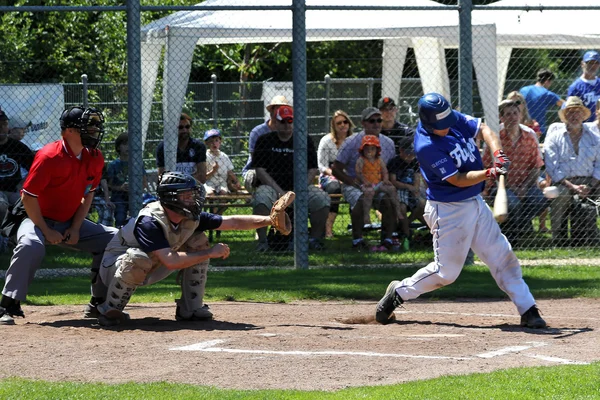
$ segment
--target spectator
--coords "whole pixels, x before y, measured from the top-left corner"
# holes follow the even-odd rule
[[[0,109],[0,221],[4,217],[9,207],[17,202],[20,197],[19,193],[26,174],[29,170],[33,161],[34,156],[31,150],[24,144],[19,141],[9,137],[9,126],[10,122],[8,116]]]
[[[207,180],[205,187],[208,195],[221,195],[240,190],[241,186],[234,172],[234,167],[227,154],[220,150],[222,139],[222,132],[218,129],[212,129],[206,131],[203,139],[207,148],[207,165],[210,170],[207,174]]]
[[[352,133],[355,126],[347,113],[341,110],[336,110],[333,115],[330,122],[330,132],[321,138],[317,151],[320,176],[319,180],[321,188],[329,194],[341,194],[341,184],[333,175],[331,167],[337,156],[339,149],[344,142]],[[330,211],[327,220],[325,237],[329,238],[333,237],[333,228],[339,209],[339,202],[331,203]]]
[[[425,203],[425,199],[421,191],[421,177],[417,160],[416,160],[412,146],[412,138],[406,137],[398,141],[399,147],[403,151],[390,160],[387,166],[391,183],[397,190],[397,195],[400,203],[401,213],[406,217],[399,221],[399,229],[402,236],[398,238],[402,245],[403,250],[408,251],[410,248],[410,223],[416,220],[419,220],[425,223],[423,216]],[[410,216],[407,215],[410,210]]]
[[[277,130],[261,136],[256,144],[253,155],[252,166],[255,170],[259,183],[252,200],[254,214],[261,215],[269,215],[272,205],[283,193],[294,189],[293,109],[289,106],[284,105],[279,107],[274,119]],[[321,240],[324,236],[326,223],[330,205],[330,198],[324,191],[312,184],[318,172],[317,152],[311,139],[307,138],[308,199],[308,208],[311,226],[309,242],[309,248],[315,250],[323,250],[323,244]],[[265,251],[269,248],[266,228],[257,229],[259,239],[257,251]]]
[[[111,202],[114,203],[114,209],[115,223],[117,228],[125,225],[128,219],[129,203],[129,193],[128,182],[129,178],[128,169],[128,133],[125,132],[119,135],[115,141],[115,150],[118,158],[109,163],[106,174],[108,186],[111,191]],[[146,175],[144,171],[143,182],[144,188],[149,191]]]
[[[25,137],[26,129],[30,126],[31,122],[27,123],[18,117],[14,117],[9,120],[9,137],[15,140],[20,141]]]
[[[587,51],[584,55],[581,63],[582,71],[582,75],[571,84],[568,89],[567,96],[576,96],[580,98],[585,106],[590,110],[590,116],[585,122],[593,122],[596,109],[596,102],[600,97],[600,80],[596,77],[600,64],[600,54],[596,51]]]
[[[533,85],[526,86],[520,89],[520,93],[524,96],[526,103],[531,115],[531,118],[539,123],[543,137],[547,131],[546,114],[549,108],[556,105],[556,106],[561,107],[564,102],[557,94],[549,90],[555,78],[554,73],[548,69],[540,69],[537,74],[537,82]]]
[[[178,129],[178,140],[176,162],[176,170],[191,175],[201,183],[206,183],[206,147],[202,141],[191,137],[191,129],[193,122],[189,114],[181,113]],[[164,141],[157,146],[156,158],[159,177],[165,170],[164,147]]]
[[[535,132],[537,137],[541,140],[542,134],[539,123],[535,120],[531,118],[524,96],[520,92],[516,91],[511,91],[507,96],[507,100],[511,100],[515,102],[519,106],[521,114],[521,119],[520,123],[530,128]]]
[[[102,178],[98,187],[94,193],[94,198],[93,205],[98,215],[98,219],[97,222],[106,226],[113,226],[114,222],[114,215],[113,215],[115,204],[110,199],[110,194],[106,177],[106,165],[105,165],[102,172]]]
[[[361,123],[363,130],[349,137],[340,148],[332,169],[334,176],[343,183],[342,188],[342,194],[351,207],[351,212],[353,243],[353,248],[361,251],[369,248],[363,237],[363,228],[364,214],[371,211],[364,209],[362,199],[363,193],[360,187],[361,183],[357,176],[355,169],[356,163],[360,155],[358,151],[365,135],[373,135],[378,137],[382,149],[381,159],[386,163],[395,156],[394,142],[385,135],[380,134],[382,123],[381,113],[378,108],[368,107],[363,110],[361,116]],[[373,205],[382,213],[382,245],[389,249],[395,246],[392,236],[396,229],[395,211],[391,199],[384,195],[379,195]]]
[[[394,188],[389,180],[389,175],[386,165],[380,158],[381,151],[381,147],[378,137],[371,135],[367,135],[363,137],[359,150],[360,156],[357,161],[355,167],[356,174],[361,183],[361,189],[363,192],[363,206],[365,210],[371,210],[374,196],[380,192],[387,194],[392,200],[394,206],[395,214],[397,220],[404,218],[400,211],[400,205]],[[364,213],[364,225],[371,225],[370,213]],[[373,250],[379,251],[380,250],[384,251],[388,249],[376,246]]]
[[[247,162],[242,171],[244,186],[246,190],[252,193],[259,184],[257,181],[256,172],[252,165],[253,155],[258,138],[270,132],[276,131],[278,127],[275,117],[279,107],[286,105],[286,106],[293,107],[284,96],[279,95],[274,97],[266,108],[270,116],[268,120],[261,124],[253,128],[249,135],[248,149],[249,155]]]
[[[532,219],[541,214],[548,206],[548,202],[537,185],[541,169],[544,164],[535,132],[529,128],[519,123],[521,119],[520,109],[516,102],[511,100],[503,100],[499,106],[499,112],[501,124],[499,134],[502,148],[511,161],[511,165],[506,181],[506,187],[508,202],[508,219],[502,226],[502,231],[514,246],[524,234],[532,231]],[[489,151],[485,151],[483,158],[484,167],[494,167],[493,156]],[[487,180],[484,192],[493,197],[496,191],[496,187],[493,181]]]
[[[382,119],[382,128],[380,133],[385,135],[393,140],[397,149],[396,154],[400,151],[402,152],[406,151],[410,152],[410,149],[405,149],[401,147],[401,144],[405,144],[404,138],[410,138],[412,141],[415,132],[413,128],[396,120],[398,109],[394,100],[390,97],[383,97],[378,102],[378,107],[381,113]]]
[[[62,139],[46,145],[36,155],[27,178],[23,186],[21,197],[26,217],[20,224],[17,235],[17,244],[8,269],[0,303],[0,324],[15,324],[13,317],[17,316],[24,317],[20,303],[26,299],[28,288],[36,271],[40,267],[45,254],[45,244],[56,245],[88,252],[93,255],[92,268],[92,299],[86,309],[86,316],[97,316],[97,304],[102,302],[106,295],[106,288],[96,279],[99,272],[100,263],[105,247],[118,230],[85,219],[93,200],[93,193],[100,183],[104,161],[102,154],[97,148],[102,138],[104,118],[100,112],[93,108],[71,107],[63,112],[60,118]]]
[[[562,123],[554,123],[549,128],[547,138],[544,144],[544,151],[546,171],[552,182],[559,188],[559,196],[553,200],[550,212],[553,238],[557,246],[568,243],[568,218],[571,218],[571,239],[576,245],[585,243],[572,240],[576,238],[587,238],[594,241],[598,236],[595,210],[591,213],[586,213],[586,207],[582,207],[582,202],[598,185],[600,177],[600,137],[593,133],[588,124],[582,123],[589,119],[591,112],[577,96],[567,97],[566,103],[558,113]]]

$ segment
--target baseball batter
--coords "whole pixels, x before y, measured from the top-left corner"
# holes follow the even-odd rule
[[[521,265],[513,252],[511,246],[494,219],[491,211],[480,195],[486,179],[495,179],[507,173],[510,161],[501,149],[499,137],[479,119],[453,111],[448,101],[440,94],[430,93],[423,96],[418,102],[420,119],[414,141],[414,146],[421,172],[428,186],[424,217],[433,236],[434,261],[418,271],[413,276],[400,281],[392,281],[376,307],[376,320],[383,324],[390,322],[395,308],[406,301],[454,282],[462,269],[470,247],[487,266],[499,288],[509,295],[521,316],[521,326],[532,328],[546,328],[546,323],[540,316],[533,297],[522,277]],[[495,155],[495,167],[484,169],[476,142],[479,135]]]

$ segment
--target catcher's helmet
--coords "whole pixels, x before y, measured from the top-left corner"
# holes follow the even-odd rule
[[[450,103],[441,95],[437,93],[429,93],[421,97],[418,103],[419,115],[421,124],[426,130],[430,131],[434,129],[439,130],[443,130],[455,125],[458,119],[456,113],[452,109]]]
[[[64,110],[60,118],[60,125],[62,130],[69,128],[77,128],[80,132],[82,143],[85,147],[93,149],[97,148],[101,141],[104,133],[104,116],[100,111],[94,108],[85,108],[81,106],[75,106]]]
[[[205,201],[206,193],[204,186],[191,176],[180,172],[175,171],[173,172],[165,172],[160,176],[157,188],[157,194],[160,201],[163,206],[189,219],[198,220]],[[191,191],[193,196],[191,201],[182,200],[179,195]]]

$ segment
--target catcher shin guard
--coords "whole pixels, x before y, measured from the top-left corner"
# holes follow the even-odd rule
[[[136,285],[130,285],[126,283],[120,278],[115,276],[112,281],[108,289],[107,298],[105,302],[97,306],[99,323],[105,326],[116,325],[124,321],[129,319],[128,314],[123,311],[137,287]]]
[[[180,276],[181,280],[180,283],[182,290],[182,294],[181,298],[176,300],[177,305],[176,314],[177,321],[188,320],[212,320],[213,314],[209,311],[208,306],[203,305],[203,298],[205,291],[209,261],[204,262],[182,270]]]

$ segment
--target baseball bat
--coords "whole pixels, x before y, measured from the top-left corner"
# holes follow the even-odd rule
[[[494,201],[493,208],[493,213],[494,217],[499,224],[507,220],[508,214],[508,210],[507,197],[505,185],[505,176],[501,175],[498,180],[497,191]]]

